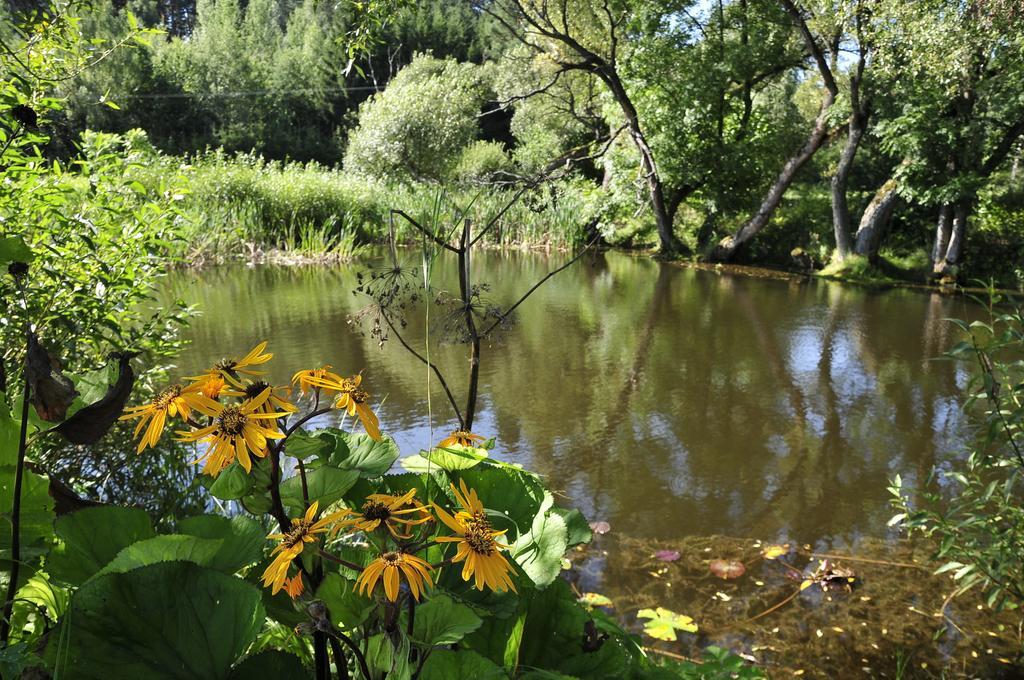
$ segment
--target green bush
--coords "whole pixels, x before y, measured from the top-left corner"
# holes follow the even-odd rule
[[[440,181],[448,177],[458,162],[462,150],[475,139],[478,128],[477,116],[487,98],[486,69],[472,64],[461,64],[451,60],[439,60],[426,55],[418,55],[409,66],[400,71],[384,91],[375,95],[360,107],[358,125],[351,133],[345,157],[345,170],[368,177],[395,180]]]

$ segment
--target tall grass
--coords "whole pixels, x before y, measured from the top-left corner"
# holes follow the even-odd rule
[[[229,155],[217,150],[188,160],[152,152],[150,158],[136,169],[139,181],[148,186],[156,186],[172,174],[185,179],[189,191],[181,203],[190,247],[186,257],[196,262],[237,258],[259,259],[264,253],[285,253],[297,259],[344,259],[355,255],[359,245],[386,240],[391,229],[390,210],[398,208],[425,224],[440,205],[445,212],[482,225],[497,217],[513,198],[514,190],[460,186],[386,184],[315,164],[269,162],[250,154]],[[501,215],[487,239],[490,244],[505,247],[570,247],[584,240],[585,227],[595,213],[594,201],[582,185],[559,181],[530,191]],[[393,221],[398,240],[411,241],[420,235],[402,219]]]

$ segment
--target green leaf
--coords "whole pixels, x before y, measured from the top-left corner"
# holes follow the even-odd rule
[[[578,509],[566,509],[558,507],[553,507],[552,511],[558,514],[565,521],[567,530],[567,545],[570,548],[583,544],[590,543],[593,537],[593,532],[583,514]]]
[[[227,680],[265,680],[269,678],[276,680],[306,680],[310,679],[310,674],[304,667],[301,660],[297,656],[278,650],[265,650],[254,655],[248,657],[232,670]]]
[[[49,639],[47,655],[56,675],[72,674],[75,678],[105,680],[112,678],[185,679],[227,677],[233,663],[255,639],[264,621],[259,589],[237,578],[187,562],[171,562],[146,566],[123,573],[108,573],[91,580],[79,589],[72,598],[69,614]]]
[[[20,521],[20,537],[21,559],[27,562],[48,551],[53,534],[53,500],[49,494],[49,482],[47,478],[24,469],[22,478]],[[10,568],[8,562],[11,555],[11,545],[10,516],[14,496],[15,466],[0,467],[0,516],[3,520],[0,524],[0,557],[4,562],[4,569]],[[21,578],[28,578],[31,572],[23,569]]]
[[[486,658],[470,650],[463,649],[458,651],[442,650],[434,650],[424,664],[419,677],[423,680],[451,680],[463,678],[477,680],[492,680],[509,677],[504,670]]]
[[[55,621],[64,614],[67,608],[70,596],[68,589],[57,586],[56,587],[45,572],[36,572],[17,593],[17,600],[30,602],[45,608],[47,617]]]
[[[217,476],[209,490],[214,497],[223,500],[236,500],[245,496],[252,489],[254,480],[239,463],[233,462]]]
[[[344,495],[355,483],[360,473],[356,470],[343,470],[331,465],[324,465],[312,470],[307,471],[307,481],[309,504],[319,500],[319,507],[324,510],[331,504],[341,499]],[[280,489],[282,502],[296,512],[306,509],[306,503],[303,497],[302,480],[298,474],[282,482]]]
[[[485,463],[451,474],[456,481],[461,478],[471,488],[477,491],[479,497],[486,509],[498,511],[506,516],[515,526],[517,535],[529,531],[535,518],[546,498],[546,492],[541,482],[535,475],[512,468]],[[507,528],[501,525],[499,529]]]
[[[325,431],[310,433],[299,430],[290,435],[287,440],[285,451],[289,456],[302,460],[325,454],[332,449],[334,441],[333,437],[321,436]]]
[[[136,542],[120,551],[117,556],[91,578],[97,578],[108,573],[122,573],[144,566],[162,562],[181,561],[191,562],[206,567],[221,548],[223,541],[218,539],[204,539],[193,536],[177,535],[162,535]]]
[[[329,463],[345,470],[357,470],[362,477],[378,477],[388,472],[400,454],[397,444],[385,434],[380,441],[375,441],[366,434],[355,434],[332,428],[325,432],[333,441],[328,457]]]
[[[34,258],[34,254],[21,237],[17,236],[9,236],[0,238],[0,266],[6,267],[10,262],[19,262],[30,263]]]
[[[565,520],[558,513],[548,510],[553,499],[548,494],[548,498],[534,519],[530,531],[520,536],[511,547],[511,553],[516,562],[538,587],[545,587],[556,579],[562,568],[562,560],[568,546],[568,532]]]
[[[482,620],[467,606],[456,602],[447,594],[439,593],[416,608],[412,640],[429,646],[453,644],[480,627]]]
[[[353,582],[335,573],[331,573],[326,576],[316,592],[316,597],[324,602],[327,607],[330,620],[338,626],[344,629],[352,629],[362,624],[376,608],[376,603],[373,599],[357,593]]]
[[[5,393],[0,392],[0,466],[13,466],[17,465],[20,433],[20,420],[15,420],[7,404]]]
[[[375,670],[389,680],[410,680],[412,675],[409,657],[410,645],[409,639],[400,630],[397,648],[388,637],[383,634],[379,634],[369,638],[366,653],[366,659],[371,672]]]
[[[434,471],[439,468],[448,472],[469,469],[490,458],[487,451],[480,448],[469,448],[459,447],[455,448],[434,449],[428,452],[423,452],[402,459],[401,463],[402,467],[411,472],[421,473]]]
[[[243,515],[238,515],[230,518],[214,515],[201,515],[182,520],[178,525],[178,532],[206,539],[221,539],[221,547],[205,566],[227,573],[233,573],[245,566],[259,561],[263,555],[263,549],[267,541],[265,531],[256,521]]]
[[[151,538],[155,535],[148,516],[143,510],[109,506],[82,509],[58,518],[54,526],[56,534],[64,543],[52,550],[47,563],[48,569],[54,578],[75,585],[81,584],[116,557],[121,550],[138,541]]]
[[[698,627],[690,617],[676,613],[661,607],[654,609],[642,609],[637,613],[637,617],[643,619],[649,619],[644,625],[644,632],[648,635],[657,639],[667,641],[676,641],[676,630],[693,633],[697,631]]]

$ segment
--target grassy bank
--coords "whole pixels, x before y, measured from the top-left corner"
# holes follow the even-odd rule
[[[400,209],[424,225],[450,226],[466,218],[480,225],[497,220],[485,242],[495,247],[570,248],[585,243],[596,229],[612,245],[631,248],[653,248],[657,241],[652,219],[633,202],[606,193],[592,181],[581,178],[551,182],[525,193],[506,210],[516,192],[490,186],[384,183],[314,163],[304,164],[266,161],[256,155],[213,151],[189,158],[161,154],[151,146],[143,133],[135,131],[120,135],[105,135],[110,143],[89,145],[128,157],[134,177],[152,193],[172,185],[178,193],[186,251],[180,254],[192,265],[239,259],[250,262],[320,262],[352,259],[363,245],[388,239],[392,209]],[[741,255],[740,263],[807,272],[808,262],[818,274],[829,278],[875,284],[899,282],[928,283],[930,269],[926,250],[931,228],[926,210],[907,208],[897,216],[889,246],[877,266],[855,260],[838,267],[830,264],[832,231],[829,197],[826,186],[807,185],[793,188],[769,225]],[[1011,225],[1024,218],[1024,201],[1005,196],[986,196],[973,222],[960,282],[989,278],[1005,289],[1024,290],[1024,242],[1014,241]],[[683,205],[677,216],[676,233],[696,251],[706,226],[704,215],[695,206]],[[745,214],[718,215],[703,242],[711,245],[740,226]],[[419,233],[401,218],[392,223],[399,241],[414,242]]]

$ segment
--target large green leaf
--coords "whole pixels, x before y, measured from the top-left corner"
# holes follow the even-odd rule
[[[269,678],[276,680],[308,680],[312,674],[304,667],[300,659],[294,655],[277,650],[266,650],[248,657],[232,670],[227,680],[265,680]]]
[[[52,551],[48,559],[47,568],[53,577],[74,585],[81,584],[116,557],[120,551],[135,542],[153,537],[155,533],[147,514],[139,509],[110,506],[83,509],[60,517],[54,526],[57,535],[64,542]]]
[[[385,434],[380,441],[375,441],[366,434],[355,434],[331,428],[324,431],[323,437],[328,437],[333,440],[331,449],[328,455],[329,463],[343,469],[357,470],[363,477],[375,477],[386,474],[400,455],[399,448],[393,439]]]
[[[566,523],[562,516],[550,509],[552,500],[548,493],[544,502],[534,519],[529,532],[521,535],[511,547],[511,552],[516,562],[538,587],[544,587],[556,579],[561,569],[561,562],[568,545],[568,532]]]
[[[230,518],[214,515],[201,515],[182,520],[178,526],[179,532],[206,539],[218,539],[222,541],[222,545],[206,566],[228,573],[233,573],[245,566],[261,560],[266,542],[266,532],[256,521],[243,515]]]
[[[103,574],[86,583],[73,596],[69,614],[50,638],[47,655],[51,665],[61,678],[106,680],[128,678],[199,680],[227,678],[233,663],[255,639],[264,621],[259,589],[237,578],[187,562],[171,562],[145,566],[128,572]]]
[[[7,403],[5,394],[0,391],[0,466],[13,466],[17,464],[20,432],[20,421],[13,418]]]
[[[331,465],[323,465],[315,469],[307,471],[307,478],[308,498],[309,502],[319,501],[320,508],[324,509],[331,504],[341,499],[344,495],[355,483],[359,476],[358,470],[341,469]],[[281,483],[281,494],[282,502],[291,508],[294,514],[302,511],[307,507],[303,495],[302,480],[298,474]]]
[[[14,262],[20,262],[29,263],[34,259],[34,254],[21,237],[17,236],[8,236],[0,238],[0,267],[6,268],[9,263]]]
[[[438,593],[416,608],[412,638],[415,641],[429,646],[454,644],[480,627],[482,620],[468,607],[455,601],[449,595]]]
[[[356,592],[354,582],[344,578],[340,574],[332,573],[326,576],[316,591],[316,597],[324,602],[327,607],[329,616],[332,622],[344,629],[352,629],[361,624],[366,620],[376,607],[376,602],[372,599]]]
[[[509,677],[503,669],[484,657],[470,650],[434,650],[424,664],[419,676],[420,680],[450,680],[461,679],[484,680],[495,680]]]
[[[254,480],[239,463],[234,462],[221,472],[213,482],[209,489],[211,495],[222,500],[237,500],[249,493],[254,484]]]
[[[406,457],[401,460],[402,467],[410,472],[420,473],[431,472],[439,468],[446,471],[455,471],[468,469],[476,466],[489,458],[487,451],[481,448],[454,447],[452,448],[436,449]]]
[[[28,470],[23,470],[20,515],[20,543],[21,559],[27,561],[37,557],[46,552],[53,535],[53,501],[48,492],[49,480]],[[13,505],[15,476],[15,466],[0,467],[0,516],[3,520],[0,524],[0,557],[5,563],[11,558],[11,530],[10,518]],[[26,578],[31,575],[31,570],[22,570],[21,577]]]
[[[136,542],[120,551],[117,556],[91,578],[96,578],[108,573],[122,573],[144,566],[162,562],[185,561],[204,566],[208,566],[223,545],[223,541],[219,539],[206,539],[188,535],[174,534],[176,535],[162,535]]]
[[[481,501],[487,509],[498,512],[507,517],[516,529],[509,534],[518,535],[529,531],[546,495],[543,485],[536,476],[510,467],[483,463],[472,468],[450,474],[456,479],[463,479],[469,487],[476,490]],[[498,526],[502,529],[511,528],[506,526]]]

